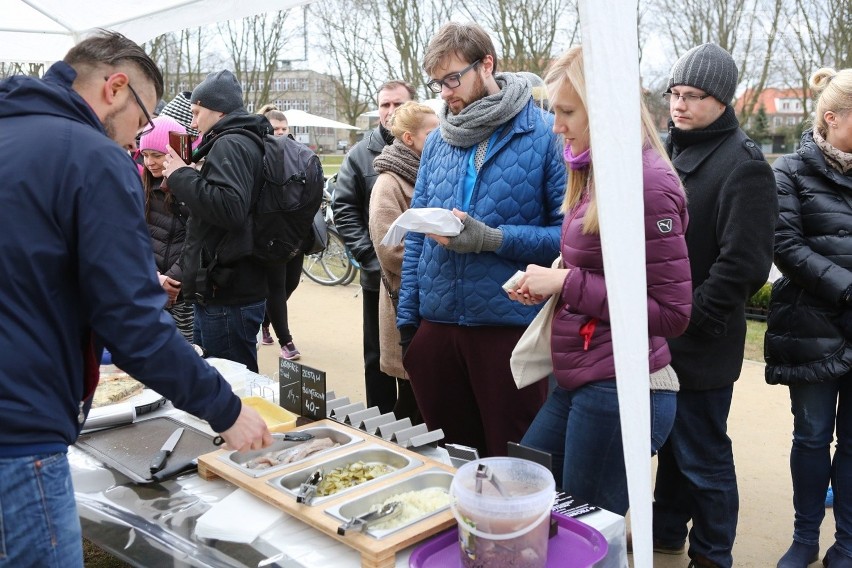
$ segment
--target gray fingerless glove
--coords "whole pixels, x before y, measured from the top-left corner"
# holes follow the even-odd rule
[[[483,223],[467,215],[463,223],[463,228],[460,234],[455,237],[450,237],[446,248],[458,253],[469,253],[492,252],[498,249],[502,243],[503,234],[501,230],[489,227]]]

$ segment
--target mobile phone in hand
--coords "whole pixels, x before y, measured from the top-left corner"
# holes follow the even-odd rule
[[[197,137],[196,135],[171,131],[169,134],[169,144],[179,155],[185,164],[190,164],[192,155],[192,144]]]
[[[525,272],[519,270],[508,279],[502,286],[503,289],[508,293],[508,292],[516,290],[519,283],[521,279],[525,274]]]

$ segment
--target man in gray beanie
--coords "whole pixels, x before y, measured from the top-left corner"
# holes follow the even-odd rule
[[[197,128],[202,136],[201,143],[193,153],[192,162],[204,160],[200,170],[185,164],[172,149],[165,165],[164,173],[171,193],[189,208],[191,216],[183,256],[183,296],[194,305],[194,343],[202,346],[210,355],[243,363],[251,370],[257,372],[256,337],[264,317],[267,292],[266,269],[247,256],[252,248],[251,225],[248,221],[252,199],[263,183],[262,149],[253,138],[239,133],[248,131],[262,138],[273,131],[269,122],[263,115],[249,114],[244,108],[240,84],[229,70],[212,73],[192,91],[190,98],[193,128]]]
[[[740,128],[731,104],[737,84],[737,68],[729,52],[709,42],[689,50],[673,65],[665,97],[670,106],[668,152],[688,192],[689,226],[686,235],[692,272],[693,304],[689,328],[681,337],[669,340],[673,366],[680,381],[675,422],[669,438],[658,453],[653,525],[654,549],[658,553],[681,554],[689,537],[690,567],[731,567],[738,512],[738,494],[731,442],[726,432],[734,382],[739,378],[743,358],[746,327],[744,308],[747,300],[765,283],[772,263],[774,226],[779,214],[774,176],[760,149]]]

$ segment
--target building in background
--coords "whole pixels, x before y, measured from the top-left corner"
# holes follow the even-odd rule
[[[292,109],[300,110],[316,115],[338,121],[335,100],[335,91],[332,76],[310,70],[283,68],[275,71],[271,80],[269,92],[264,101],[256,101],[257,97],[256,92],[263,89],[263,77],[256,81],[241,81],[246,105],[248,112],[254,112],[264,104],[273,103],[278,110],[285,111]],[[329,128],[294,126],[289,130],[297,140],[309,146],[319,153],[337,152],[338,140],[348,139],[348,131]],[[182,83],[178,85],[177,91],[191,91],[194,86]]]
[[[810,113],[803,105],[804,98],[802,89],[782,89],[769,87],[764,89],[760,94],[752,114],[742,127],[753,139],[761,144],[763,152],[769,154],[788,153],[793,151],[796,147],[802,131],[805,127],[804,123]],[[737,98],[733,106],[736,113],[740,115],[743,109],[744,101],[751,100],[753,95],[750,89]]]

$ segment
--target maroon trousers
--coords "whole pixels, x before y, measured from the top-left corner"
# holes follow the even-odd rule
[[[404,366],[410,378],[418,406],[429,429],[443,429],[445,442],[461,444],[477,448],[481,457],[507,455],[507,441],[519,442],[546,399],[548,380],[542,380],[519,391],[515,385],[509,364],[511,353],[524,331],[524,327],[506,326],[463,326],[435,323],[423,320],[405,355]]]

